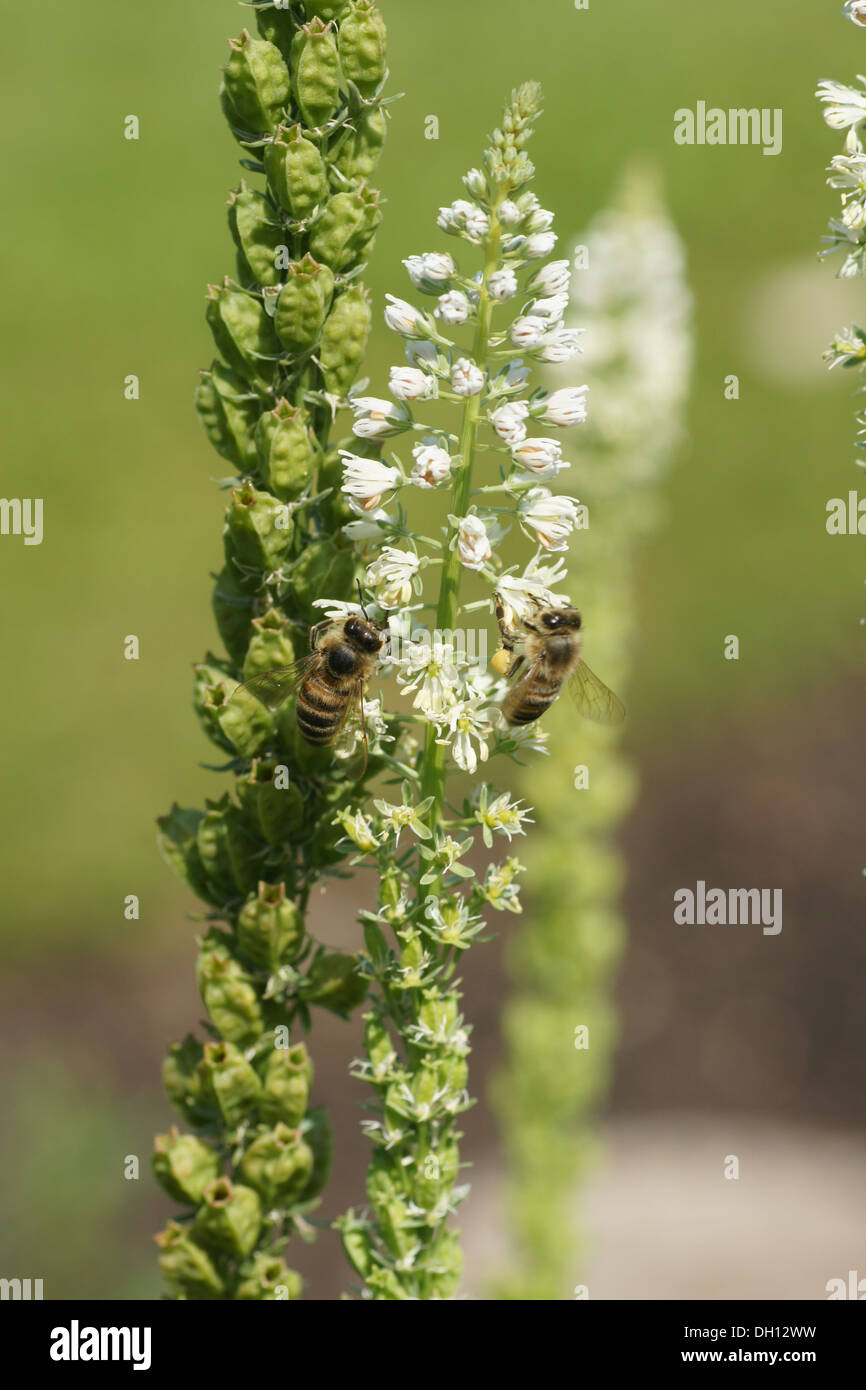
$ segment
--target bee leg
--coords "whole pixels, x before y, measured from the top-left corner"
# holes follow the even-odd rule
[[[496,597],[495,613],[500,633],[501,647],[509,653],[513,652],[515,646],[519,639],[519,634],[508,626],[505,619],[505,610],[499,595],[497,593]]]
[[[309,634],[309,646],[311,651],[315,651],[318,644],[318,638],[325,628],[331,625],[331,620],[327,619],[311,627]]]
[[[516,675],[520,668],[524,664],[525,658],[523,655],[518,655],[512,663],[506,673],[506,678],[510,679]]]

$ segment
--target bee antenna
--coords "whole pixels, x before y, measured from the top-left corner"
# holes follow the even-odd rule
[[[356,583],[358,591],[360,606],[363,614],[367,621],[371,621],[364,603],[363,595],[359,579],[356,579]]]

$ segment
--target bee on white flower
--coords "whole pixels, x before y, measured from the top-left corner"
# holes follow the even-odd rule
[[[457,547],[461,563],[467,568],[479,571],[492,555],[492,548],[485,524],[480,518],[474,515],[469,515],[459,520]]]
[[[570,464],[561,460],[561,446],[556,439],[539,437],[527,439],[512,447],[512,456],[516,462],[538,476],[547,477],[555,477],[562,468],[568,468]]]
[[[407,428],[411,422],[409,414],[405,407],[384,399],[373,397],[351,397],[349,403],[354,414],[353,433],[360,438],[375,438],[386,437],[400,432]]]
[[[527,289],[531,293],[543,296],[556,295],[568,291],[571,278],[571,265],[567,259],[561,259],[550,263],[537,271],[528,282]]]
[[[529,415],[529,407],[524,401],[513,401],[502,405],[492,411],[489,418],[497,435],[508,445],[512,446],[521,442],[526,438],[527,429],[525,422]]]
[[[435,377],[418,368],[394,366],[390,368],[389,389],[398,400],[428,400],[438,396],[438,384]]]
[[[373,511],[378,507],[384,493],[394,490],[402,484],[403,479],[399,470],[378,460],[361,457],[344,449],[339,451],[343,462],[344,474],[341,490],[355,500],[364,512]]]
[[[542,361],[553,363],[563,363],[569,361],[582,350],[580,339],[583,329],[571,329],[559,328],[548,335],[539,353]]]
[[[465,772],[472,774],[476,772],[479,760],[486,761],[489,755],[488,739],[490,732],[490,712],[483,708],[479,708],[475,700],[461,700],[448,710],[448,724],[452,757],[457,765]],[[437,742],[450,742],[446,739]]]
[[[387,293],[386,298],[388,304],[384,313],[386,325],[393,331],[405,337],[415,337],[420,336],[424,329],[424,316],[413,306],[406,301]]]
[[[426,253],[419,256],[414,254],[403,261],[413,285],[422,291],[437,293],[457,272],[457,267],[452,257],[446,253]]]
[[[492,299],[498,302],[505,302],[517,293],[518,285],[516,275],[510,267],[506,267],[493,273],[489,278],[487,284],[488,293]]]
[[[556,391],[544,399],[540,407],[534,410],[533,414],[543,422],[564,428],[585,422],[587,417],[586,397],[588,390],[587,384],[576,387],[567,387]]]
[[[835,129],[858,126],[866,120],[866,93],[841,83],[830,80],[819,81],[815,95],[821,101],[825,103],[824,118],[828,126]],[[859,82],[866,84],[866,79],[858,77]]]
[[[546,319],[532,315],[516,318],[512,325],[510,336],[514,345],[522,349],[534,349],[543,343],[550,326]]]
[[[413,581],[420,569],[420,558],[412,552],[386,545],[366,572],[366,583],[374,590],[378,604],[385,610],[404,608],[411,600],[413,593]]]
[[[471,360],[461,357],[453,365],[451,375],[451,388],[458,396],[467,397],[480,394],[484,388],[485,382],[485,375]]]
[[[439,298],[434,315],[447,325],[456,326],[464,323],[468,320],[471,310],[471,304],[466,294],[459,290],[451,290]]]
[[[553,495],[548,488],[532,488],[519,503],[519,511],[522,523],[534,532],[540,544],[547,550],[560,551],[567,549],[568,539],[579,519],[579,499],[563,495]]]
[[[533,234],[528,237],[521,248],[521,253],[525,258],[534,259],[540,259],[549,255],[553,250],[558,239],[557,234],[551,231],[543,231]]]
[[[451,458],[447,451],[437,444],[425,442],[414,447],[412,451],[414,462],[410,477],[411,482],[415,485],[424,488],[436,487],[450,477],[451,467]]]

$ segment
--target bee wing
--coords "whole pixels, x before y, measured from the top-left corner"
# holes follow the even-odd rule
[[[259,674],[244,682],[237,688],[247,690],[270,710],[274,711],[298,689],[315,664],[320,659],[316,653],[311,653],[286,666],[277,667]]]
[[[568,681],[570,693],[580,713],[585,717],[597,723],[612,725],[621,724],[625,718],[625,708],[619,699],[592,671],[581,658],[575,671]]]
[[[363,707],[363,703],[366,681],[358,680],[355,684],[346,704],[342,719],[333,745],[335,756],[351,762],[352,780],[361,781],[367,768],[369,743]],[[358,735],[359,731],[361,746],[358,750]]]

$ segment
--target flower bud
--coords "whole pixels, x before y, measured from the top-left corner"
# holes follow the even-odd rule
[[[255,467],[256,456],[253,432],[259,413],[258,397],[251,394],[242,376],[215,360],[210,370],[201,374],[202,378],[195,392],[195,406],[201,422],[212,445],[218,453],[244,471]]]
[[[256,1137],[246,1150],[240,1164],[240,1172],[245,1181],[257,1191],[267,1208],[275,1205],[288,1206],[297,1201],[307,1184],[313,1167],[313,1154],[297,1129],[292,1129],[281,1122]]]
[[[451,1190],[459,1171],[459,1153],[456,1141],[451,1137],[440,1142],[436,1148],[428,1150],[423,1159],[416,1160],[414,1168],[408,1170],[411,1178],[411,1195],[413,1202],[428,1212],[433,1212],[441,1198]]]
[[[287,899],[284,883],[272,885],[260,881],[256,894],[247,899],[237,918],[237,937],[239,950],[252,961],[272,972],[281,964],[293,960],[304,943],[304,924],[302,915],[295,903]]]
[[[245,29],[239,39],[230,41],[231,55],[223,70],[224,75],[222,92],[224,112],[235,133],[241,138],[245,135],[257,136],[269,132],[277,124],[290,95],[290,79],[286,64],[278,48],[266,40],[253,38]]]
[[[264,1123],[275,1124],[281,1121],[293,1128],[299,1124],[306,1113],[312,1078],[312,1065],[304,1045],[301,1043],[289,1048],[274,1048],[268,1056],[263,1079],[263,1087],[259,1104],[259,1116]]]
[[[225,1295],[225,1286],[209,1256],[196,1242],[188,1228],[175,1221],[170,1221],[162,1232],[153,1237],[161,1250],[159,1263],[171,1291],[176,1298],[200,1301],[220,1299]]]
[[[246,589],[234,565],[227,564],[217,577],[212,596],[212,609],[221,641],[235,665],[243,662],[250,639],[253,597]]]
[[[337,272],[347,269],[360,258],[382,219],[382,213],[378,205],[379,193],[362,184],[357,190],[337,193],[331,197],[312,229],[310,247],[314,256]]]
[[[261,1226],[261,1205],[257,1193],[250,1188],[240,1184],[233,1184],[227,1177],[217,1179],[205,1189],[201,1206],[197,1212],[193,1228],[196,1238],[209,1249],[241,1257],[248,1255],[255,1245]]]
[[[250,1266],[241,1272],[242,1276],[234,1298],[239,1301],[269,1301],[296,1300],[300,1298],[303,1286],[302,1277],[277,1257],[261,1252],[254,1256]]]
[[[370,97],[376,92],[384,79],[386,71],[386,31],[384,21],[373,0],[351,0],[348,10],[342,18],[339,28],[339,54],[344,76],[347,80],[353,82],[364,97]]]
[[[241,563],[268,572],[278,567],[290,548],[293,531],[293,522],[287,506],[264,490],[256,491],[249,482],[232,491],[232,502],[227,512],[224,536],[228,560],[236,557]]]
[[[228,200],[228,219],[232,236],[238,250],[240,275],[244,282],[256,282],[264,286],[272,286],[278,283],[281,277],[276,265],[277,248],[284,244],[284,234],[279,222],[275,221],[272,207],[261,192],[251,189],[242,180],[239,188],[231,193]]]
[[[292,500],[299,497],[312,477],[316,453],[307,420],[301,409],[291,406],[287,400],[280,399],[275,408],[262,414],[256,430],[256,444],[262,477],[266,486],[281,500]]]
[[[367,1184],[368,1198],[376,1213],[379,1231],[389,1250],[399,1258],[407,1255],[417,1242],[417,1235],[414,1224],[410,1224],[410,1215],[407,1203],[400,1194],[391,1173],[389,1161],[382,1155],[375,1153],[368,1173]]]
[[[349,1263],[358,1275],[366,1282],[376,1266],[374,1259],[374,1248],[372,1238],[368,1229],[355,1223],[354,1216],[350,1213],[337,1223],[340,1231],[343,1248]]]
[[[201,1044],[188,1034],[183,1043],[172,1045],[163,1063],[162,1074],[163,1085],[171,1101],[186,1120],[197,1125],[212,1117],[213,1109],[209,1103],[200,1068],[203,1052]]]
[[[292,44],[291,59],[292,75],[295,93],[305,124],[314,128],[321,128],[333,115],[340,101],[340,64],[337,43],[332,26],[314,18],[297,32]]]
[[[431,1272],[431,1283],[440,1299],[448,1300],[454,1298],[458,1290],[462,1272],[463,1257],[458,1238],[452,1231],[445,1229],[441,1233],[435,1244],[435,1270]]]
[[[261,1006],[254,981],[238,960],[233,958],[228,948],[228,936],[215,930],[203,939],[197,966],[198,985],[208,1016],[224,1038],[242,1048],[247,1047],[254,1043],[264,1030]]]
[[[347,1019],[352,1011],[366,997],[367,987],[365,977],[358,972],[356,958],[337,952],[330,953],[324,952],[313,963],[300,988],[300,993],[306,1002],[317,1004]]]
[[[370,293],[361,285],[352,285],[337,295],[323,328],[318,356],[326,391],[344,398],[357,375],[366,349],[371,323]]]
[[[274,363],[268,357],[275,358],[280,351],[271,320],[259,299],[243,290],[227,277],[222,286],[209,286],[207,298],[206,318],[218,350],[226,360],[240,375],[266,382],[273,377]]]
[[[204,1094],[213,1098],[226,1127],[234,1128],[255,1108],[261,1098],[262,1084],[254,1069],[245,1058],[239,1047],[227,1041],[216,1042],[212,1041],[204,1045],[202,1058],[198,1068]]]
[[[288,352],[297,354],[309,351],[318,342],[333,292],[333,274],[327,264],[320,264],[308,253],[302,261],[293,263],[288,267],[288,277],[280,293],[274,319],[274,327],[281,343]]]
[[[453,994],[442,995],[437,993],[431,997],[427,997],[419,1012],[419,1024],[432,1041],[441,1044],[447,1044],[454,1030],[457,1026],[459,1017],[457,996]]]
[[[158,818],[158,845],[165,860],[188,884],[196,895],[215,905],[221,900],[215,896],[198,849],[197,839],[198,829],[204,815],[199,809],[182,808],[175,803],[168,815]]]
[[[304,1137],[313,1155],[313,1166],[307,1183],[300,1196],[300,1200],[308,1202],[314,1199],[324,1187],[329,1177],[333,1154],[333,1134],[327,1112],[324,1108],[317,1107],[310,1110],[307,1115],[307,1127],[304,1132]]]
[[[218,1176],[219,1165],[216,1153],[193,1135],[180,1133],[175,1126],[168,1133],[156,1135],[154,1143],[153,1170],[157,1180],[170,1197],[182,1204],[199,1204],[204,1188]]]
[[[268,180],[281,207],[297,221],[305,220],[327,196],[329,189],[324,162],[317,146],[304,137],[301,127],[297,124],[290,128],[281,125],[274,134],[272,142],[264,148],[263,161]]]
[[[286,786],[275,786],[276,762],[254,759],[249,777],[238,784],[238,797],[245,809],[250,813],[262,834],[269,844],[278,845],[293,838],[301,826],[304,818],[304,802],[297,785],[293,782]]]
[[[364,108],[353,120],[351,128],[347,128],[339,142],[328,154],[328,161],[349,181],[359,181],[371,178],[380,159],[387,135],[387,118],[379,107]]]
[[[369,1017],[365,1026],[365,1050],[370,1061],[372,1069],[372,1079],[374,1083],[392,1081],[397,1062],[397,1057],[391,1036],[387,1028],[376,1017]]]

